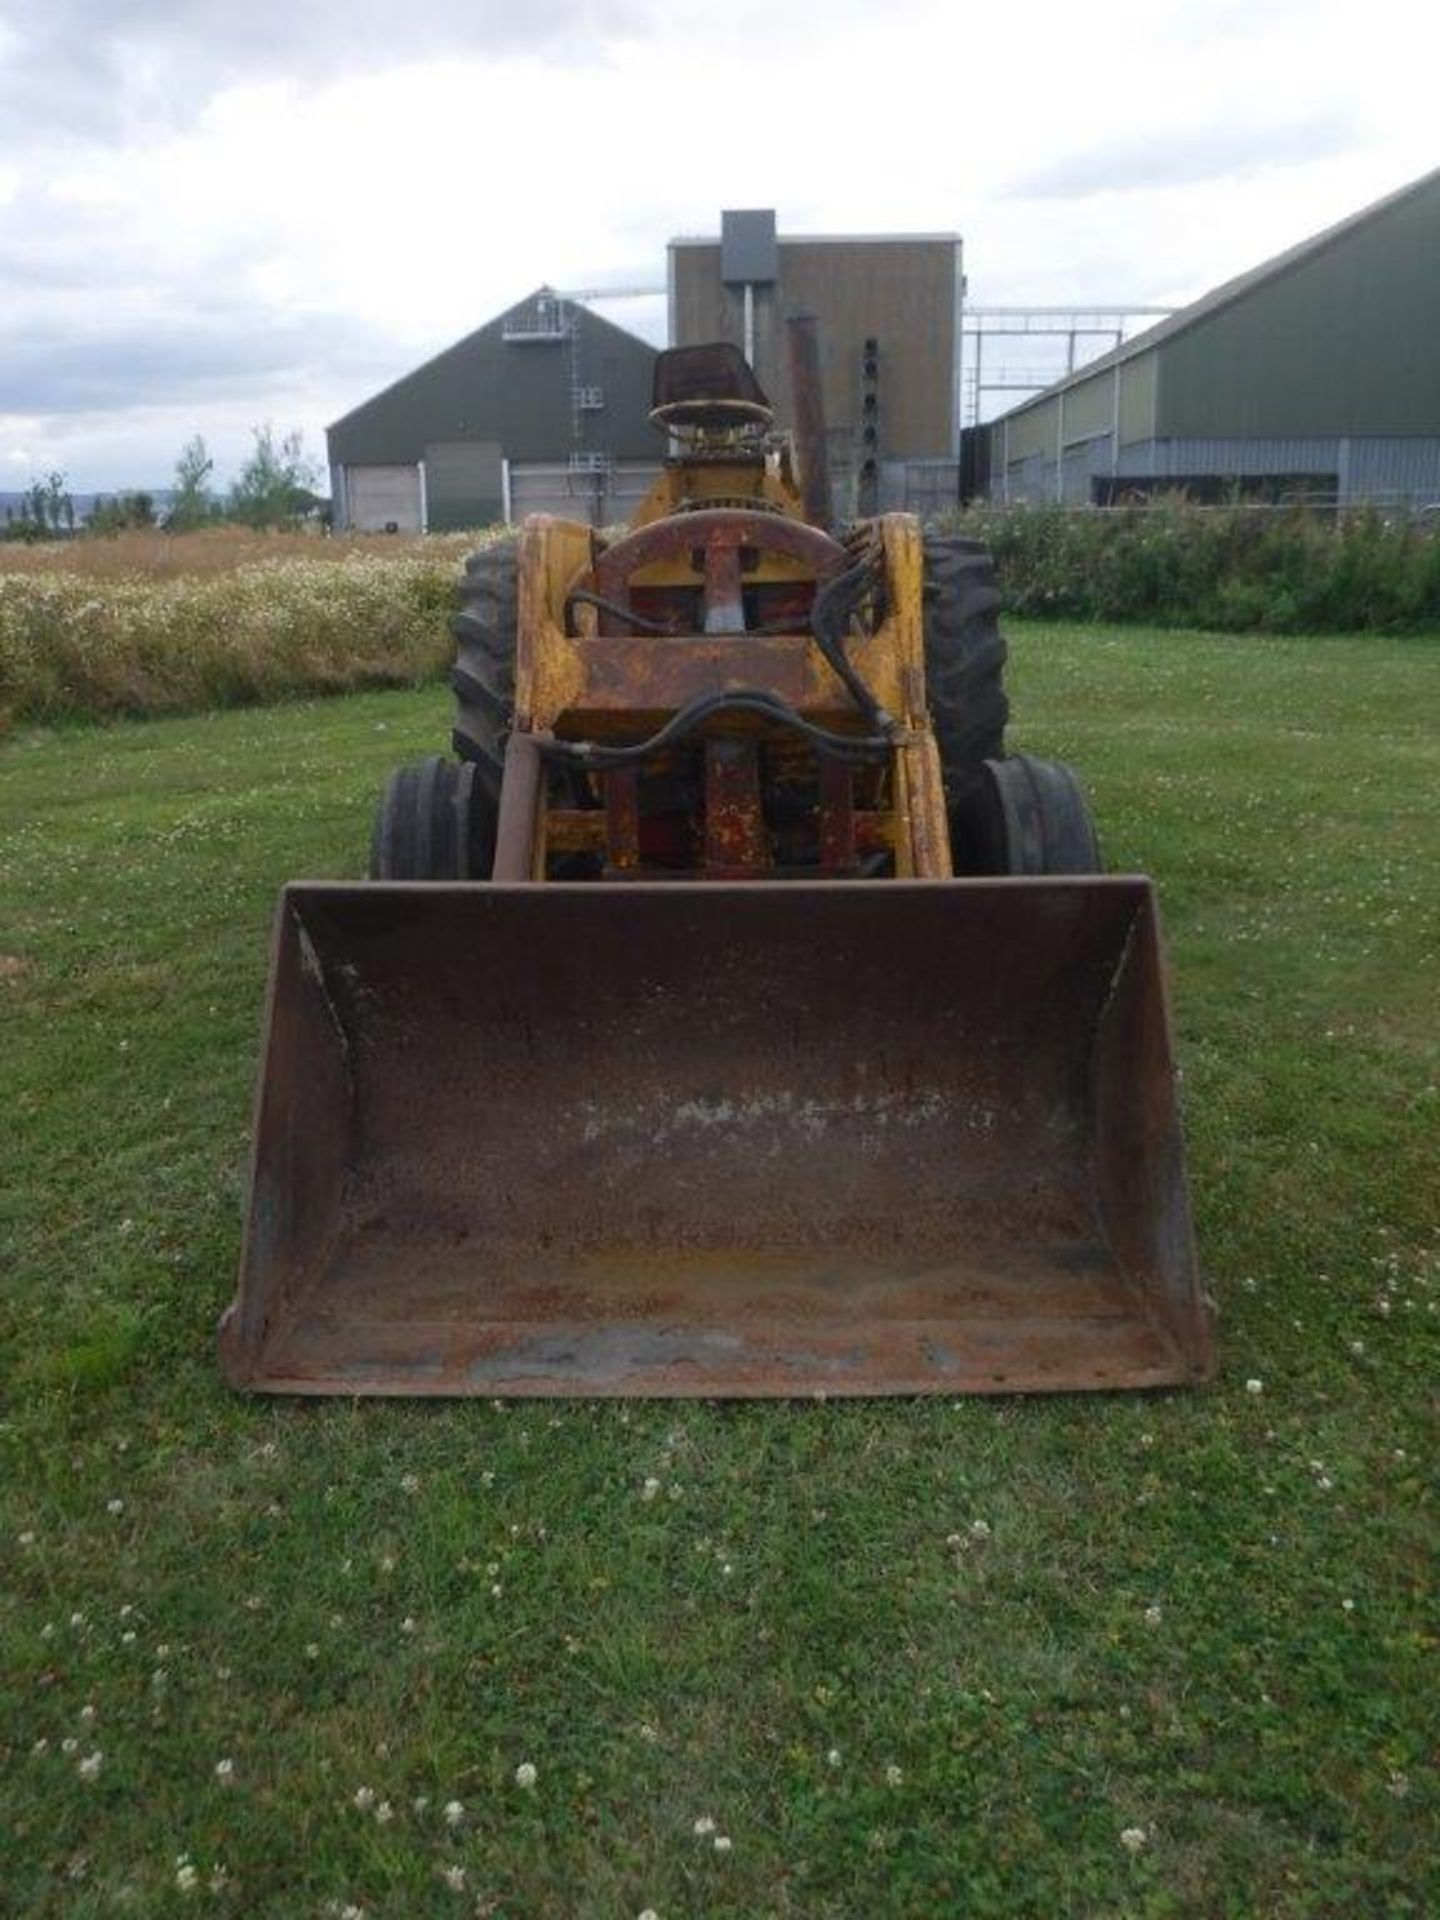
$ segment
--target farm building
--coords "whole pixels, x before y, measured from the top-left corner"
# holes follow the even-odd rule
[[[1175,490],[1197,499],[1309,500],[1344,503],[1427,504],[1440,499],[1440,173],[1436,171],[1220,287],[982,429],[980,456],[992,500],[1106,503]]]
[[[350,412],[326,431],[336,525],[360,530],[413,532],[465,528],[545,510],[597,524],[624,517],[658,471],[665,443],[647,421],[655,349],[548,287],[541,289]]]
[[[791,403],[783,321],[791,314],[808,311],[817,317],[823,394],[837,507],[843,511],[938,504],[955,499],[960,410],[959,365],[962,282],[960,238],[955,234],[821,237],[778,235],[772,210],[724,212],[719,237],[674,239],[668,249],[669,338],[679,346],[726,338],[745,350],[783,425],[789,423]]]

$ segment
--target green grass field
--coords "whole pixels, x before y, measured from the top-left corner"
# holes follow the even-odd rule
[[[0,1912],[22,1916],[429,1916],[582,1917],[1197,1916],[1428,1916],[1440,1909],[1434,1737],[1432,1431],[1440,1276],[1440,644],[1382,639],[1255,640],[1027,624],[1012,631],[1014,744],[1076,761],[1092,789],[1110,865],[1156,875],[1170,935],[1200,1249],[1221,1314],[1222,1380],[1192,1395],[830,1405],[278,1403],[232,1398],[217,1377],[212,1328],[233,1287],[268,920],[284,878],[362,872],[374,796],[393,762],[443,745],[450,717],[442,688],[11,738],[0,750],[0,1267],[5,1399],[0,1450]]]

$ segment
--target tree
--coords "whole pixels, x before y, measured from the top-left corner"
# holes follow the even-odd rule
[[[231,516],[254,528],[271,528],[293,523],[315,507],[318,499],[312,490],[320,470],[304,453],[301,433],[286,434],[277,445],[270,425],[251,429],[255,444],[251,455],[229,493]]]
[[[53,470],[43,481],[33,480],[22,497],[17,515],[7,509],[6,537],[30,542],[58,538],[64,530],[74,531],[74,501],[67,490],[63,473]]]
[[[197,434],[182,450],[175,467],[173,495],[166,523],[172,531],[187,531],[200,527],[217,516],[217,503],[207,484],[213,471],[214,460],[209,456],[203,437]]]
[[[152,495],[143,491],[133,491],[110,497],[96,497],[87,525],[87,531],[93,535],[111,536],[130,529],[154,527],[156,519]]]

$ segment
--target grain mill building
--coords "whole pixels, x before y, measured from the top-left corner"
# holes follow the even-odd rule
[[[784,320],[801,310],[815,315],[836,505],[841,512],[950,504],[955,498],[960,426],[962,255],[959,235],[789,236],[777,234],[773,210],[725,211],[719,237],[674,239],[668,249],[669,340],[680,346],[726,338],[745,350],[783,425],[791,423]]]
[[[984,428],[991,500],[1106,504],[1176,490],[1202,501],[1238,498],[1411,506],[1440,502],[1440,169],[1227,283]]]
[[[365,531],[421,532],[469,528],[544,510],[598,525],[624,518],[647,489],[664,455],[664,440],[648,424],[654,348],[550,288],[541,289],[350,412],[326,431],[336,526]]]

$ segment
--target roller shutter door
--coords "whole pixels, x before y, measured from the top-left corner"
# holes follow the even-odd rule
[[[358,531],[371,532],[394,531],[410,534],[423,531],[423,498],[419,465],[349,466],[346,471],[348,525]]]

